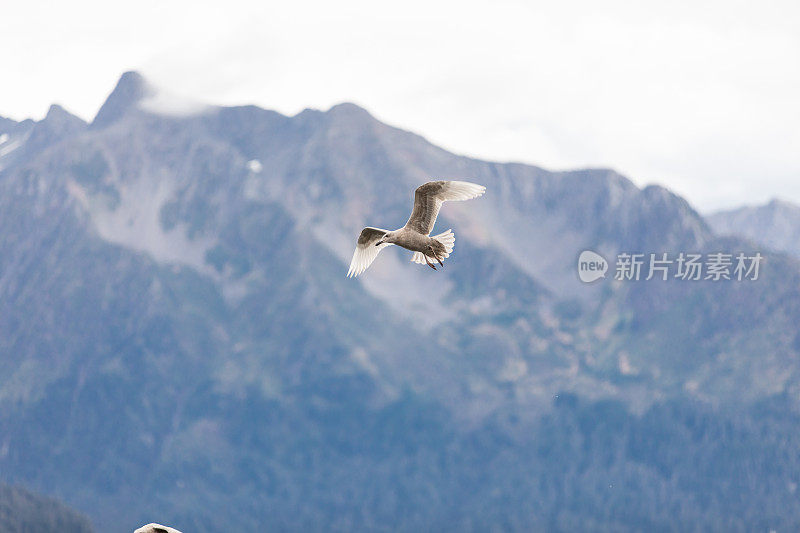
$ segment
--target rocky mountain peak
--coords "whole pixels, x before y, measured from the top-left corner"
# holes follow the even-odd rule
[[[371,116],[369,112],[364,108],[352,102],[343,102],[334,105],[327,111],[330,113],[348,113],[365,114]]]
[[[103,128],[113,123],[138,104],[143,99],[153,95],[155,91],[142,75],[134,71],[129,71],[122,74],[114,89],[101,107],[92,123],[92,128]]]
[[[72,114],[58,104],[54,104],[50,106],[45,117],[39,124],[46,124],[51,127],[56,127],[72,129],[81,129],[88,124],[78,116]]]
[[[800,258],[800,206],[787,201],[776,198],[765,204],[753,206],[745,206],[729,210],[719,211],[708,216],[707,220],[715,232],[721,235],[735,235],[742,236],[765,245],[774,250],[785,252]]]

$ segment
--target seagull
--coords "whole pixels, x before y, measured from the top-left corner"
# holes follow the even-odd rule
[[[170,527],[155,523],[150,523],[135,530],[134,533],[182,533],[176,529]]]
[[[383,248],[395,244],[414,252],[410,261],[420,264],[427,264],[432,270],[437,270],[433,260],[443,266],[443,259],[447,258],[453,251],[455,236],[451,229],[432,237],[430,236],[443,201],[461,201],[476,198],[484,194],[486,187],[463,181],[432,181],[419,186],[415,192],[413,209],[410,217],[404,227],[393,231],[378,228],[366,227],[360,233],[347,275],[348,278],[358,276],[368,268]]]

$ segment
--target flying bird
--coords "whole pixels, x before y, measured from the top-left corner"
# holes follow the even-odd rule
[[[347,277],[356,277],[368,268],[383,248],[394,244],[414,252],[410,261],[420,264],[426,264],[436,271],[435,261],[443,267],[443,262],[453,251],[455,236],[451,229],[432,237],[430,235],[443,202],[469,200],[483,195],[486,189],[484,186],[462,181],[432,181],[418,187],[415,192],[413,210],[404,227],[393,231],[378,228],[366,227],[360,233],[347,275]]]

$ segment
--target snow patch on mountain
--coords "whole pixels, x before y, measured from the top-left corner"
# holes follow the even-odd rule
[[[4,157],[20,147],[23,144],[21,140],[14,140],[10,142],[4,141],[0,147],[0,158]]]

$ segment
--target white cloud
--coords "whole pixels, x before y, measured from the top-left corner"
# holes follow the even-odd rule
[[[213,107],[203,103],[195,101],[190,98],[177,95],[168,91],[161,90],[157,90],[154,94],[142,100],[139,104],[140,108],[150,113],[176,117],[184,117],[198,115],[213,109]]]
[[[4,83],[0,84],[0,115],[41,117],[53,100],[90,119],[123,69],[138,68],[158,85],[201,101],[225,104],[253,103],[287,113],[349,100],[365,106],[381,119],[418,132],[449,149],[486,158],[525,161],[548,167],[613,166],[640,183],[663,182],[705,209],[779,196],[800,201],[800,136],[796,127],[800,119],[800,6],[795,2],[563,2],[435,3],[412,0],[401,5],[372,2],[159,2],[148,0],[122,8],[98,1],[57,4],[38,0],[6,8],[0,18],[0,35],[19,52],[3,59]]]

